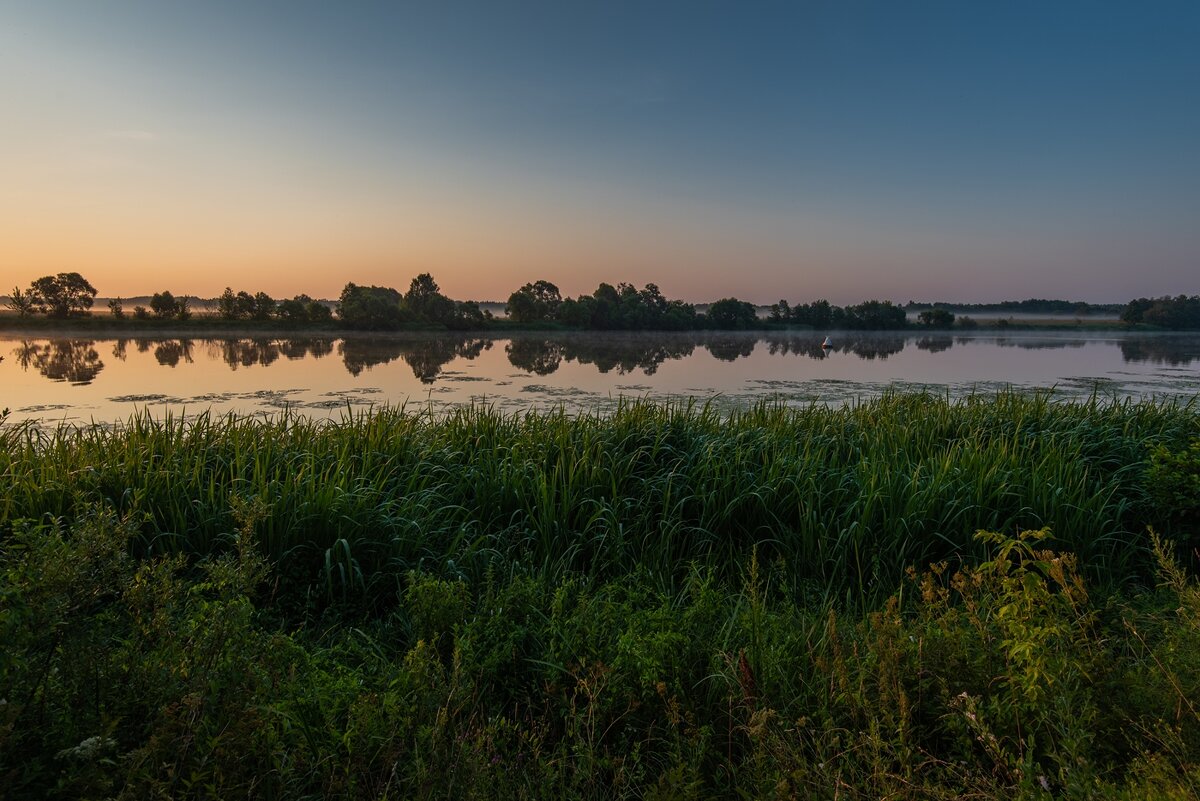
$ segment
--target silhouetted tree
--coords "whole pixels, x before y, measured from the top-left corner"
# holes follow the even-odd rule
[[[755,327],[758,321],[755,307],[751,303],[740,301],[735,298],[725,298],[710,304],[706,317],[709,327],[725,330],[740,330]]]
[[[312,299],[305,294],[300,294],[289,300],[280,301],[277,308],[277,313],[280,319],[286,322],[295,324],[309,321],[309,309]]]
[[[937,329],[947,329],[953,326],[955,319],[955,315],[947,310],[940,308],[935,308],[922,311],[918,314],[918,321],[925,327]]]
[[[108,307],[113,317],[117,319],[125,319],[125,313],[123,307],[122,299],[119,296],[109,300]]]
[[[30,291],[23,291],[18,287],[14,287],[9,300],[6,304],[7,308],[15,312],[20,317],[25,317],[37,310]]]
[[[488,321],[492,319],[490,312],[484,311],[475,300],[455,303],[453,315],[445,322],[448,327],[455,330],[477,330],[485,327]]]
[[[238,292],[235,297],[234,302],[236,313],[236,317],[240,319],[248,319],[254,316],[256,308],[256,303],[255,296],[243,290]]]
[[[265,292],[259,291],[253,297],[254,303],[251,315],[254,320],[262,321],[269,320],[276,312],[277,304],[275,300]]]
[[[438,285],[430,273],[422,273],[412,279],[409,290],[404,296],[404,304],[409,312],[422,321],[446,324],[454,314],[454,302],[441,293]]]
[[[66,318],[74,314],[84,314],[92,307],[97,291],[79,272],[63,272],[53,276],[44,276],[32,282],[29,292],[30,301],[34,310],[42,312],[51,317]]]
[[[517,322],[541,322],[555,319],[558,309],[562,302],[562,297],[557,286],[545,280],[539,280],[533,283],[528,283],[510,295],[506,304],[506,312],[509,318]]]
[[[163,291],[152,296],[150,303],[150,308],[159,319],[165,319],[176,316],[178,310],[178,305],[176,299],[170,291]]]
[[[227,320],[233,320],[238,319],[239,315],[238,301],[237,296],[230,287],[226,287],[223,293],[217,300],[217,310],[220,317]]]

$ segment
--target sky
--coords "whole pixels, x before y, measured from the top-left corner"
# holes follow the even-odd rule
[[[416,273],[429,271],[451,298],[501,301],[525,282],[548,279],[570,296],[593,291],[599,282],[656,283],[667,296],[701,303],[729,295],[759,303],[881,299],[980,302],[1037,297],[1106,302],[1200,291],[1200,2],[1085,0],[670,2],[602,0],[384,2],[85,0],[0,0],[0,289],[58,271],[79,271],[105,296],[156,292],[214,296],[225,288],[335,298],[347,281],[405,288]]]

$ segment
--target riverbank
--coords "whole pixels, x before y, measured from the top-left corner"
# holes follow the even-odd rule
[[[521,323],[504,319],[493,319],[471,329],[451,329],[438,325],[413,324],[383,331],[367,331],[348,328],[337,323],[290,323],[278,320],[227,320],[219,317],[197,315],[187,320],[134,319],[95,315],[68,318],[24,317],[0,312],[0,333],[45,335],[164,336],[197,336],[208,334],[237,336],[268,335],[289,336],[312,335],[385,335],[389,333],[434,332],[501,335],[514,332],[565,332],[572,331],[605,333],[601,330],[576,328],[556,323]],[[904,328],[887,330],[919,333],[950,334],[977,331],[1149,331],[1166,330],[1142,324],[1131,326],[1114,319],[1016,318],[980,318],[970,327],[934,328],[914,323]],[[764,319],[759,326],[736,329],[701,328],[684,330],[705,331],[736,330],[772,332],[815,331],[812,327],[771,323]],[[866,329],[852,329],[867,334]],[[662,333],[681,333],[675,330]]]
[[[613,415],[501,414],[476,408],[442,416],[385,410],[328,423],[291,419],[133,420],[124,428],[55,431],[0,425],[0,470],[11,489],[0,500],[0,642],[0,772],[10,797],[75,796],[435,797],[546,798],[797,796],[985,797],[1189,797],[1200,781],[1200,720],[1189,706],[1200,685],[1200,590],[1177,565],[1190,562],[1197,499],[1177,490],[1194,480],[1200,421],[1194,404],[1053,402],[1048,396],[1004,395],[953,402],[925,395],[898,395],[844,409],[761,407],[726,415],[707,408],[628,405]]]

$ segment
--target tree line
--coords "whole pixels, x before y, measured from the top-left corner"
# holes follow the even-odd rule
[[[602,283],[591,293],[565,298],[556,285],[544,279],[527,283],[512,293],[504,304],[508,320],[519,325],[595,330],[742,330],[797,327],[817,329],[896,330],[913,327],[903,306],[887,301],[872,300],[843,307],[821,300],[794,305],[781,298],[760,318],[756,305],[729,296],[702,307],[664,296],[657,285],[649,282],[641,289],[629,283]],[[334,307],[303,294],[279,301],[264,292],[235,291],[229,286],[215,301],[215,316],[225,320],[278,321],[293,325],[332,325],[335,321],[344,328],[368,330],[393,330],[424,327],[457,330],[479,330],[502,324],[476,301],[457,301],[447,297],[429,272],[413,277],[406,293],[392,287],[347,283]],[[65,272],[32,281],[28,289],[14,288],[6,306],[20,316],[40,314],[59,320],[89,315],[98,291],[78,272]],[[1122,322],[1178,329],[1200,329],[1200,296],[1132,300],[1121,313]],[[187,320],[193,316],[192,298],[165,290],[152,295],[148,307],[134,306],[134,319]],[[917,316],[916,327],[930,329],[970,328],[976,325],[970,317],[958,316],[943,306],[922,309]],[[1034,299],[993,304],[973,304],[971,308],[999,308],[1026,311],[1061,311],[1067,306],[1078,312],[1080,304]],[[116,319],[128,316],[120,296],[109,301],[109,313]],[[910,301],[907,307],[922,307]]]
[[[1144,324],[1173,330],[1200,330],[1200,295],[1189,296],[1179,295],[1175,297],[1147,298],[1139,298],[1129,302],[1121,313],[1120,319],[1127,324]]]

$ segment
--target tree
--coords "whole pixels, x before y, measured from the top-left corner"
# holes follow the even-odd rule
[[[66,272],[51,276],[44,276],[32,282],[28,295],[33,309],[56,318],[66,318],[74,314],[84,314],[92,307],[97,291],[79,272]]]
[[[483,328],[491,318],[490,313],[483,310],[476,301],[463,301],[456,304],[451,319],[446,322],[448,327],[457,330],[475,330]]]
[[[224,291],[217,301],[217,310],[220,317],[227,320],[234,320],[239,317],[238,298],[230,287],[226,287]]]
[[[757,313],[754,305],[748,302],[740,301],[735,298],[724,298],[711,304],[706,317],[711,327],[721,329],[742,329],[753,328],[757,323]]]
[[[510,295],[505,307],[508,317],[517,322],[541,322],[555,319],[558,309],[563,301],[558,287],[549,281],[539,280],[533,283],[528,283]]]
[[[430,273],[422,273],[412,279],[409,290],[404,297],[405,307],[416,317],[428,322],[448,323],[454,312],[454,302],[440,292],[440,288]]]
[[[176,316],[178,312],[178,304],[173,294],[169,291],[163,291],[152,296],[150,303],[150,308],[159,319],[165,319]]]
[[[386,330],[398,328],[406,318],[402,306],[404,299],[400,292],[394,288],[373,286],[358,286],[351,282],[346,285],[338,301],[337,312],[339,318],[345,326],[351,328],[373,330]]]
[[[17,313],[19,317],[25,317],[32,313],[36,310],[30,291],[23,291],[18,287],[14,287],[10,299],[6,304],[7,308]]]
[[[918,315],[918,320],[920,324],[929,328],[942,329],[947,329],[952,327],[955,320],[955,315],[947,310],[939,308],[935,308],[922,311]]]
[[[122,299],[118,296],[109,301],[108,305],[110,312],[115,319],[125,319],[125,313],[123,307]]]
[[[322,322],[332,319],[332,313],[328,306],[314,300],[306,294],[300,294],[291,299],[278,302],[277,313],[280,319],[291,323]]]
[[[286,322],[293,323],[302,323],[308,321],[308,303],[311,299],[307,295],[301,294],[289,300],[280,301],[277,308],[277,312],[280,319]]]
[[[276,301],[265,292],[259,291],[253,297],[253,305],[251,316],[254,320],[264,321],[269,319],[275,314],[277,305]]]
[[[903,308],[888,301],[871,300],[845,309],[846,317],[846,327],[864,330],[887,330],[902,329],[907,326],[907,317]]]
[[[332,318],[332,309],[326,304],[317,300],[310,300],[308,304],[308,317],[311,322],[329,322]]]

